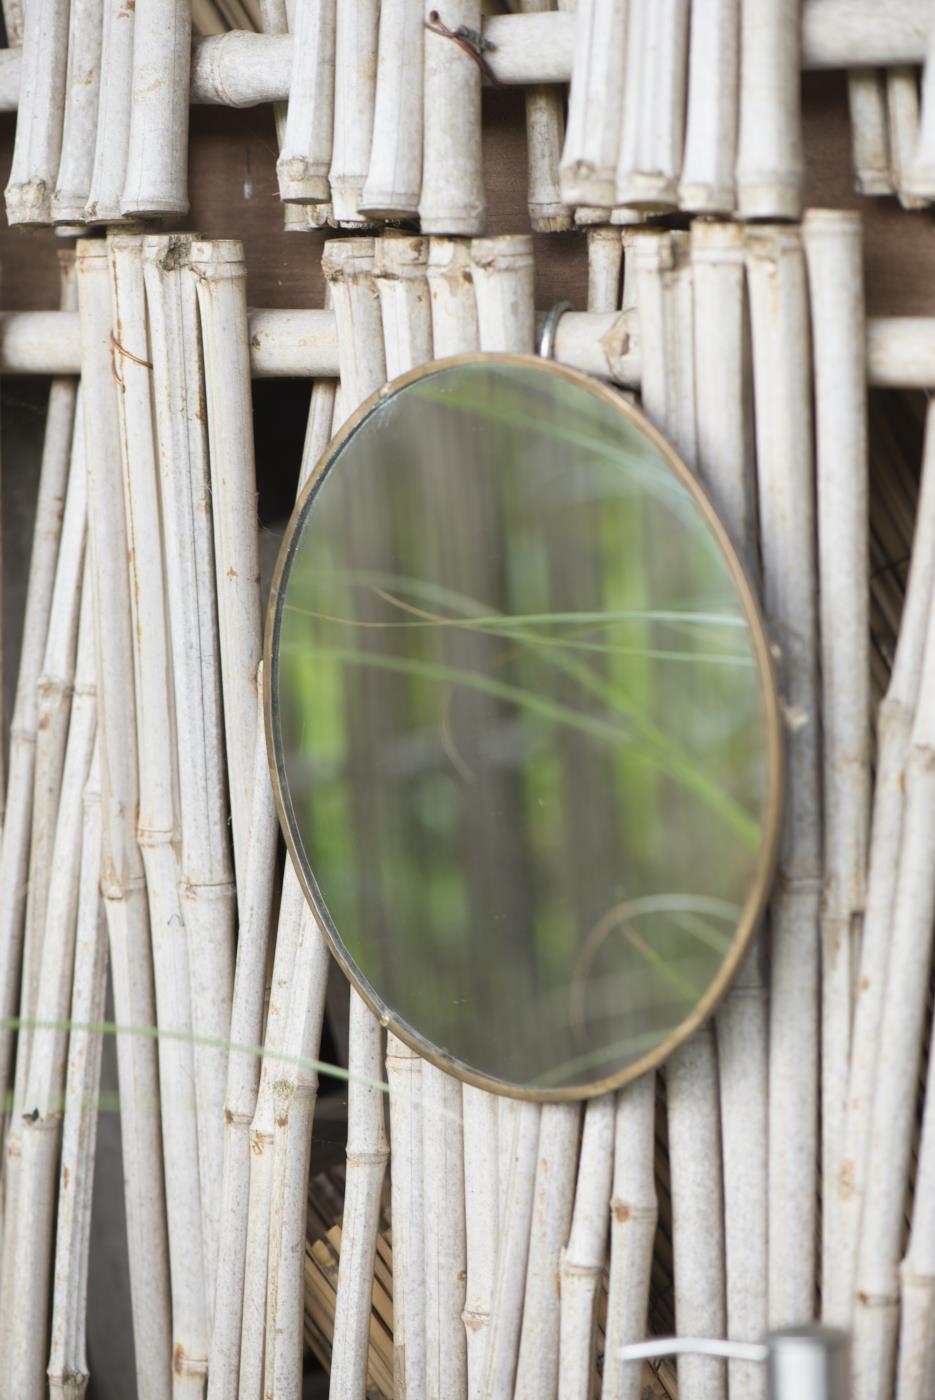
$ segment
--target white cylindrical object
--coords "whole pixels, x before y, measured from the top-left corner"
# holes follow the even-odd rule
[[[425,0],[426,31],[424,37],[424,101],[422,186],[419,204],[420,223],[423,233],[469,235],[482,233],[487,219],[482,164],[481,121],[481,73],[479,67],[450,36],[436,32],[440,23],[451,32],[462,27],[469,31],[480,32],[481,0],[448,0],[443,17],[431,0]]]
[[[51,219],[51,201],[59,166],[64,115],[69,16],[69,0],[34,0],[26,7],[23,40],[22,81],[10,177],[5,193],[6,213],[8,224],[48,224]]]
[[[815,1296],[814,1246],[816,1205],[813,1179],[818,1153],[818,935],[821,878],[820,741],[814,482],[811,423],[812,388],[805,267],[800,233],[794,228],[767,226],[747,232],[747,263],[752,325],[760,531],[764,608],[778,654],[778,681],[785,723],[787,797],[777,890],[772,907],[769,1114],[769,1306],[771,1327],[811,1321]]]
[[[360,210],[360,202],[367,176],[373,130],[377,62],[378,0],[336,0],[334,116],[334,135],[329,178],[334,220],[339,227],[358,227],[368,222]]]
[[[122,219],[121,201],[125,180],[132,97],[134,33],[135,15],[124,0],[104,0],[98,114],[91,182],[84,218],[91,223],[118,223]]]
[[[239,897],[246,877],[257,697],[256,675],[262,648],[259,584],[259,555],[248,331],[243,250],[239,241],[193,242],[189,259],[198,294],[205,370],[205,391],[208,425],[224,717],[233,842]]]
[[[915,69],[907,66],[895,66],[887,70],[885,77],[889,137],[890,171],[891,180],[903,209],[916,209],[925,207],[929,201],[924,195],[920,196],[910,188],[912,165],[919,144],[920,117],[918,76]]]
[[[391,1203],[393,1225],[394,1381],[396,1394],[420,1396],[425,1394],[426,1337],[425,1212],[423,1190],[423,1161],[422,1062],[412,1049],[390,1033],[387,1038],[386,1073],[389,1095],[390,1133],[392,1148]]]
[[[295,34],[288,109],[277,170],[281,198],[287,201],[325,203],[330,199],[329,170],[331,165],[334,122],[335,56],[335,0],[316,3],[312,0],[297,0],[295,11]]]
[[[741,0],[741,41],[739,138],[736,174],[738,213],[745,219],[797,219],[801,212],[804,171],[800,108],[801,0]]]
[[[901,1283],[900,1331],[896,1391],[897,1400],[924,1400],[935,1373],[935,1327],[933,1323],[935,1304],[935,1063],[930,1055],[927,1070],[927,1083],[915,1184],[911,1230],[908,1247],[900,1269]]]
[[[685,237],[666,231],[640,231],[627,246],[634,259],[639,320],[642,405],[649,418],[665,433],[690,467],[695,467],[697,454],[691,264]]]
[[[428,240],[416,236],[388,234],[375,241],[375,278],[380,299],[386,364],[386,378],[390,380],[433,359],[431,309],[427,278]]]
[[[534,272],[532,239],[530,235],[504,235],[472,240],[470,247],[471,266],[477,305],[480,346],[481,350],[533,354],[535,349],[534,340],[535,321],[533,291]]]
[[[361,210],[371,216],[394,219],[414,217],[418,213],[421,188],[423,135],[423,67],[424,43],[423,0],[384,0],[380,7],[377,74],[373,132],[367,177],[360,203]]]
[[[689,0],[627,0],[626,77],[614,204],[654,210],[671,208],[676,205],[678,182],[681,169],[688,55]]]
[[[678,192],[680,208],[697,213],[731,213],[735,206],[735,167],[738,119],[740,22],[739,0],[695,0],[692,4],[688,68],[688,90],[684,153]]]
[[[480,344],[469,245],[462,241],[440,237],[429,239],[427,274],[431,303],[434,354],[439,358],[478,350]]]
[[[374,282],[375,260],[375,242],[370,238],[329,239],[322,252],[322,271],[331,290],[337,331],[342,403],[341,412],[345,418],[386,382],[386,367],[379,297]]]
[[[609,1215],[608,1209],[612,1187],[615,1102],[613,1094],[606,1094],[588,1102],[585,1111],[573,1211],[568,1241],[561,1253],[558,1400],[587,1400],[591,1393],[597,1325],[597,1303],[607,1255]]]
[[[103,0],[71,0],[69,19],[68,50],[62,144],[57,176],[51,203],[51,217],[54,224],[83,224],[90,188],[98,117],[102,32]]]
[[[844,1146],[857,940],[865,902],[870,793],[870,664],[867,407],[865,329],[860,215],[844,211],[809,210],[802,227],[809,279],[815,383],[819,591],[823,738],[824,900],[822,923],[822,1159],[823,1205],[822,1303],[824,1320],[846,1327],[849,1311],[849,1280],[842,1274],[838,1186]]]
[[[894,192],[891,174],[886,91],[884,76],[878,68],[853,68],[847,74],[853,160],[856,190],[865,195],[889,195]]]
[[[610,208],[614,203],[624,87],[623,79],[627,22],[627,0],[579,0],[574,15],[574,60],[569,97],[567,125],[560,169],[561,195],[566,204]]]
[[[498,1134],[498,1099],[494,1096],[465,1083],[462,1093],[466,1246],[466,1287],[463,1317],[467,1343],[468,1393],[470,1400],[478,1400],[482,1392],[487,1336],[490,1322],[499,1235]]]
[[[466,1297],[465,1167],[462,1112],[462,1087],[459,1081],[432,1064],[422,1064],[422,1102],[425,1285],[425,1392],[428,1397],[466,1397],[468,1369],[465,1325],[463,1319]]]
[[[528,211],[533,232],[555,232],[570,228],[573,223],[573,210],[562,200],[559,171],[564,139],[564,96],[560,88],[552,84],[528,85],[525,92],[528,193]],[[554,9],[554,0],[520,0],[519,11],[524,14],[547,13]]]
[[[148,0],[135,12],[130,117],[124,185],[120,205],[122,213],[136,217],[160,217],[185,214],[188,210],[188,144],[192,21],[190,0]]]

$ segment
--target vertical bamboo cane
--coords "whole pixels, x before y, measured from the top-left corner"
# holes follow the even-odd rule
[[[618,310],[621,299],[621,275],[623,251],[622,237],[618,229],[607,226],[590,229],[587,236],[588,258],[588,291],[587,302],[588,310],[594,312],[606,312]]]
[[[853,68],[848,71],[848,96],[851,124],[853,160],[856,188],[863,195],[888,195],[894,192],[891,176],[887,110],[886,87],[882,71],[874,68]]]
[[[439,358],[473,351],[479,348],[479,334],[469,247],[468,243],[441,237],[430,238],[427,274],[431,302],[434,355]]]
[[[378,0],[336,0],[334,118],[334,137],[329,178],[334,220],[339,227],[359,227],[367,223],[359,208],[369,164],[373,127],[377,64]]]
[[[900,1268],[900,1330],[896,1394],[897,1400],[924,1400],[935,1373],[935,1066],[930,1053],[927,1071],[927,1083],[913,1204],[912,1226],[907,1251]]]
[[[899,1268],[902,1246],[906,1192],[909,1183],[918,1080],[917,1071],[923,1045],[935,906],[935,825],[930,821],[935,787],[935,614],[930,606],[926,629],[924,660],[905,771],[905,802],[886,980],[879,1034],[856,1282],[857,1288],[853,1325],[852,1394],[858,1400],[890,1394],[894,1382],[899,1314]]]
[[[104,1016],[107,970],[107,941],[100,896],[101,832],[99,761],[95,756],[85,789],[79,897],[59,1186],[49,1365],[49,1395],[67,1400],[81,1400],[89,1380],[85,1333],[88,1264],[102,1041],[98,1028]]]
[[[375,244],[372,238],[358,237],[327,241],[322,253],[322,270],[331,290],[337,327],[341,385],[341,415],[345,418],[368,397],[386,382],[385,354],[379,300],[374,286]]]
[[[116,1020],[134,1031],[156,1025],[148,919],[142,862],[131,821],[138,801],[130,591],[127,566],[127,534],[121,482],[120,433],[115,390],[109,255],[104,242],[83,240],[77,250],[78,292],[81,321],[85,447],[87,453],[89,540],[92,561],[97,648],[99,724],[102,778],[102,893],[108,922]],[[141,1400],[162,1400],[170,1391],[171,1335],[156,1045],[148,1036],[130,1033],[117,1036],[131,1287],[138,1387]]]
[[[641,1400],[641,1367],[638,1363],[621,1361],[617,1353],[624,1343],[643,1339],[646,1333],[653,1248],[658,1211],[654,1175],[655,1074],[650,1073],[618,1092],[616,1103],[613,1188],[610,1204],[611,1237],[603,1386],[603,1400]]]
[[[800,0],[741,0],[741,43],[739,140],[736,176],[739,215],[747,219],[796,219],[801,211],[804,168],[799,104],[800,84]]]
[[[124,184],[120,204],[122,214],[140,217],[186,214],[189,206],[187,183],[192,21],[190,0],[148,0],[134,15],[134,39],[129,131]]]
[[[347,1166],[341,1248],[334,1329],[330,1394],[333,1400],[360,1400],[366,1387],[373,1274],[382,1184],[389,1153],[385,1133],[381,1068],[381,1030],[377,1021],[353,987],[350,994]]]
[[[627,84],[616,173],[615,204],[664,210],[676,206],[679,174],[681,170],[688,53],[689,0],[628,0],[626,51]]]
[[[930,24],[927,51],[922,76],[921,108],[917,139],[908,168],[903,173],[903,188],[907,194],[931,198],[935,193],[935,66],[932,61],[935,50],[935,27]]]
[[[71,0],[69,17],[68,56],[65,86],[65,102],[61,151],[50,211],[53,223],[76,225],[83,223],[90,189],[99,105],[103,0]]]
[[[466,1296],[465,1160],[464,1156],[462,1087],[457,1080],[431,1064],[422,1064],[423,1167],[425,1215],[424,1233],[426,1394],[432,1400],[463,1400],[467,1395],[467,1347],[463,1314]]]
[[[237,1393],[244,1297],[250,1180],[250,1126],[255,1111],[261,1064],[256,1049],[261,1039],[266,968],[271,930],[278,827],[266,753],[261,666],[257,679],[258,703],[254,721],[253,799],[249,825],[250,836],[243,893],[240,898],[240,920],[230,1033],[227,1086],[224,1111],[225,1141],[217,1282],[208,1374],[208,1400],[227,1400]]]
[[[123,219],[120,203],[124,187],[127,157],[127,139],[131,113],[135,7],[126,0],[104,0],[100,68],[100,90],[93,164],[85,218],[89,223],[114,223]]]
[[[732,212],[735,206],[735,169],[737,134],[740,27],[739,0],[694,0],[691,11],[687,108],[684,155],[678,192],[680,208],[706,214]]]
[[[803,228],[811,298],[816,390],[819,582],[824,776],[824,904],[822,922],[822,1157],[823,1204],[822,1313],[834,1325],[846,1326],[849,1315],[849,1281],[839,1266],[846,1258],[840,1243],[838,1183],[844,1148],[856,941],[864,907],[870,794],[869,673],[869,578],[866,342],[860,216],[846,212],[809,210]]]
[[[910,733],[916,712],[927,625],[935,583],[935,409],[930,405],[927,416],[921,483],[907,589],[889,686],[878,713],[876,782],[874,792],[867,895],[851,1049],[845,1153],[839,1181],[843,1287],[847,1290],[850,1319],[861,1213],[865,1192],[873,1097],[905,802],[905,772]]]
[[[541,1110],[537,1103],[517,1100],[511,1120],[512,1132],[508,1153],[500,1152],[501,1166],[507,1161],[505,1204],[500,1221],[500,1237],[482,1390],[483,1400],[506,1400],[514,1394],[534,1202]]]
[[[391,1203],[393,1225],[394,1301],[394,1392],[408,1400],[419,1400],[426,1395],[426,1303],[424,1163],[422,1093],[423,1065],[416,1053],[391,1033],[387,1035],[386,1074],[389,1094],[390,1136],[392,1150]],[[438,1131],[438,1125],[433,1123],[431,1131]]]
[[[144,241],[144,277],[149,322],[156,446],[160,473],[160,497],[176,722],[182,914],[187,936],[190,975],[202,1223],[209,1322],[214,1297],[220,1203],[217,1188],[223,1168],[227,1049],[233,991],[235,898],[228,821],[221,693],[221,681],[203,373],[194,282],[186,268],[191,236],[147,237]]]
[[[564,106],[562,90],[552,84],[536,84],[525,87],[528,194],[528,209],[531,226],[534,232],[553,232],[565,230],[573,226],[573,211],[563,202],[560,186],[559,169],[564,139]],[[542,13],[556,8],[552,0],[519,0],[520,13]]]
[[[691,266],[686,249],[680,239],[666,231],[646,230],[628,245],[634,252],[640,327],[641,357],[641,396],[644,410],[653,422],[665,431],[688,464],[694,466],[697,455],[695,401]]]
[[[202,334],[208,427],[224,719],[235,865],[238,875],[238,896],[245,886],[250,812],[254,778],[253,760],[257,697],[256,675],[261,653],[261,632],[255,468],[252,428],[252,395],[246,303],[246,274],[241,243],[229,240],[191,244],[190,266],[195,277]]]
[[[295,31],[289,104],[277,167],[280,195],[284,201],[327,203],[330,197],[328,175],[332,154],[335,70],[335,0],[316,4],[309,0],[298,0],[295,9]]]
[[[302,1380],[302,1347],[304,1320],[304,1278],[309,1158],[319,1075],[311,1063],[319,1054],[330,962],[328,947],[307,904],[303,907],[283,1044],[284,1060],[275,1070],[274,1099],[275,1118],[273,1183],[266,1310],[267,1322],[264,1400],[300,1400]]]
[[[422,174],[424,33],[422,0],[383,0],[380,7],[377,74],[373,132],[367,177],[360,204],[361,211],[371,216],[396,219],[413,217],[418,213]]]
[[[43,947],[36,1016],[39,1027],[34,1033],[22,1120],[22,1146],[15,1220],[8,1223],[16,1232],[16,1278],[3,1281],[16,1292],[16,1313],[12,1346],[6,1356],[6,1382],[10,1396],[39,1399],[44,1393],[49,1283],[52,1263],[55,1190],[67,1042],[66,1020],[70,1006],[79,900],[84,789],[89,774],[96,727],[93,620],[89,587],[85,588],[81,609],[81,631],[61,796],[51,858],[53,873],[49,891],[47,931]]]
[[[487,219],[482,166],[481,120],[481,74],[478,65],[449,37],[438,32],[438,12],[433,0],[425,0],[426,32],[424,38],[424,109],[430,119],[423,122],[423,163],[419,213],[423,233],[469,235],[482,233]],[[481,31],[481,0],[448,0],[442,18],[447,30]]]
[[[76,408],[77,380],[61,377],[52,381],[49,396],[23,625],[23,636],[11,728],[10,756],[0,858],[0,1016],[6,1021],[16,1014],[27,895],[38,718],[37,686],[45,650],[54,586]],[[9,1088],[14,1033],[5,1029],[0,1032],[0,1094],[5,1102]],[[62,264],[62,309],[74,309],[75,281],[70,260]]]
[[[777,890],[772,907],[772,971],[769,1059],[769,1319],[771,1327],[810,1321],[814,1307],[815,1171],[817,1159],[818,1022],[817,1007],[821,859],[819,702],[813,464],[811,442],[811,383],[805,269],[800,236],[795,229],[768,226],[747,233],[748,277],[751,305],[761,546],[765,612],[779,653],[779,683],[786,724],[787,802]]]
[[[260,1400],[264,1378],[264,1348],[273,1169],[274,1085],[282,1069],[281,1063],[291,983],[298,945],[304,900],[291,859],[286,866],[276,934],[272,977],[267,1009],[259,1087],[249,1132],[250,1159],[249,1186],[238,1392],[239,1400]]]
[[[208,1357],[208,1329],[201,1214],[188,949],[180,899],[180,870],[177,852],[177,787],[175,722],[162,550],[162,533],[151,390],[141,234],[110,235],[115,359],[130,578],[139,786],[137,833],[145,874],[149,907],[156,1004],[160,1035],[158,1048],[173,1330],[173,1394],[203,1393]]]
[[[286,34],[289,30],[289,16],[295,12],[295,0],[289,0],[289,10],[285,0],[258,0],[259,20],[258,29],[265,34]],[[284,232],[304,231],[313,226],[321,226],[331,214],[330,198],[329,202],[304,208],[292,203],[286,203],[284,210]],[[289,106],[284,102],[274,103],[273,111],[278,147],[281,152],[285,134]],[[329,129],[327,145],[330,160],[331,138]],[[328,120],[334,120],[332,111]]]
[[[930,201],[915,194],[910,190],[912,164],[919,141],[920,119],[918,77],[915,69],[908,66],[895,66],[886,71],[885,79],[887,100],[891,180],[903,209],[920,209]]]
[[[713,1029],[708,1025],[679,1047],[667,1061],[668,1121],[672,1200],[672,1219],[676,1329],[683,1336],[717,1337],[725,1335],[725,1306],[724,1237],[717,1057]],[[727,1393],[725,1363],[710,1357],[684,1356],[678,1359],[678,1392],[688,1400],[698,1396],[708,1400],[723,1400]]]
[[[7,38],[8,47],[21,47],[23,42],[23,33],[24,25],[22,0],[3,0],[2,8]]]
[[[578,1104],[546,1104],[542,1107],[521,1336],[515,1388],[516,1400],[554,1400],[558,1393],[560,1344],[561,1294],[557,1284],[572,1220],[579,1142],[581,1112]]]
[[[431,309],[427,278],[428,239],[389,234],[375,242],[375,277],[380,299],[387,376],[390,380],[432,359],[432,332]]]
[[[589,1400],[593,1382],[597,1325],[597,1301],[607,1253],[608,1211],[612,1185],[615,1102],[613,1094],[605,1094],[586,1105],[572,1220],[567,1245],[562,1249],[560,1267],[560,1306],[558,1400]]]
[[[533,289],[534,272],[532,239],[530,235],[504,235],[495,237],[474,239],[470,245],[471,268],[475,291],[481,350],[532,354],[535,347],[535,319]]]
[[[580,0],[576,7],[574,60],[569,97],[567,126],[560,168],[561,195],[566,204],[610,208],[615,202],[615,181],[620,141],[627,18],[627,0]]]
[[[768,1015],[762,937],[758,934],[718,1013],[716,1022],[724,1173],[727,1336],[740,1341],[756,1341],[765,1333],[767,1322],[767,1253]],[[692,225],[692,264],[699,475],[713,499],[741,558],[754,579],[757,573],[756,512],[752,410],[743,259],[743,232],[739,225],[698,221]],[[728,1363],[729,1386],[752,1398],[765,1396],[766,1376],[761,1364],[733,1360]],[[716,340],[718,354],[709,353]]]
[[[33,0],[24,10],[25,24],[23,37],[21,98],[17,118],[12,165],[5,197],[8,224],[48,224],[51,219],[51,199],[59,166],[64,112],[69,14],[68,0]]]

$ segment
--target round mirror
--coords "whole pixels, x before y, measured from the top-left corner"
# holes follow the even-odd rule
[[[336,437],[297,506],[279,560],[266,635],[270,755],[286,837],[307,892],[343,969],[384,1022],[425,1057],[484,1087],[541,1098],[581,1097],[623,1083],[661,1059],[709,1013],[739,963],[766,896],[779,825],[781,745],[767,643],[752,593],[714,512],[690,474],[641,415],[613,390],[551,363],[524,357],[483,355],[438,362],[397,380],[363,406]]]

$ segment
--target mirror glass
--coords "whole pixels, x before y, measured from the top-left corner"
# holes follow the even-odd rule
[[[543,361],[480,355],[429,367],[391,385],[334,441],[297,508],[283,547],[271,608],[268,656],[270,738],[284,826],[308,892],[342,965],[378,1012],[423,1053],[467,1077],[543,1097],[568,1097],[622,1082],[661,1056],[710,1009],[737,963],[765,897],[778,819],[778,745],[775,704],[765,642],[748,586],[701,491],[639,414],[610,389]]]

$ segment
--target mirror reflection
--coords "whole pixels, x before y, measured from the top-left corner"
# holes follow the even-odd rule
[[[306,880],[340,955],[369,997],[442,1054],[479,1075],[539,1093],[594,1090],[663,1046],[721,988],[762,901],[775,825],[776,770],[771,683],[748,597],[698,500],[635,413],[611,392],[542,362],[483,357],[430,370],[389,392],[335,448],[296,511],[272,608],[271,721],[284,816]]]

